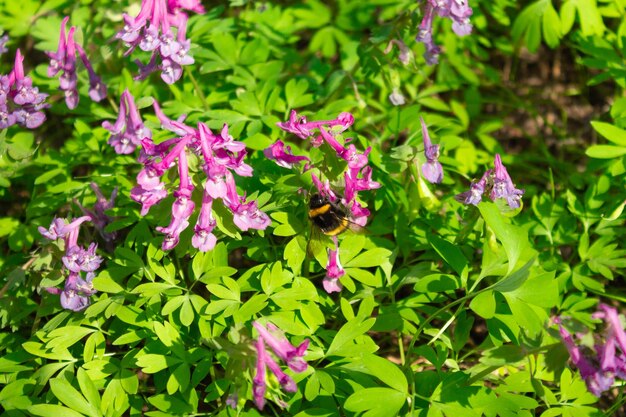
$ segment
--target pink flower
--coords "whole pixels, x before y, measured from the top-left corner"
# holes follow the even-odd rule
[[[280,166],[287,168],[291,168],[295,165],[302,161],[310,161],[309,157],[303,156],[297,156],[293,155],[289,146],[285,147],[283,142],[281,140],[277,140],[273,145],[264,150],[264,155],[269,159],[273,160]]]
[[[422,165],[422,173],[427,180],[432,183],[440,183],[443,179],[443,169],[441,164],[438,160],[439,156],[439,145],[433,145],[431,142],[427,127],[422,117],[420,117],[420,122],[421,122],[424,146],[424,151],[427,162]]]
[[[203,7],[197,0],[143,0],[140,12],[135,18],[124,15],[125,27],[115,36],[127,44],[129,48],[126,52],[128,56],[137,46],[144,51],[152,52],[149,64],[144,65],[138,62],[140,73],[137,79],[142,79],[148,76],[152,71],[161,70],[161,77],[167,84],[174,84],[182,75],[182,65],[191,65],[195,60],[188,54],[190,47],[190,42],[186,37],[188,15],[182,9],[190,10],[203,15],[205,11]],[[177,31],[174,34],[173,28]]]
[[[297,373],[304,372],[308,366],[302,357],[306,352],[309,342],[310,341],[306,340],[300,344],[297,348],[290,344],[279,329],[270,323],[265,327],[256,321],[252,323],[254,327],[258,331],[259,335],[255,344],[257,356],[256,365],[256,372],[253,382],[253,395],[255,403],[259,409],[263,409],[265,404],[266,382],[266,365],[270,370],[286,392],[297,392],[297,387],[294,380],[282,370],[278,364],[266,350],[265,345],[269,346],[272,351],[277,357],[286,362],[290,369]]]
[[[339,279],[341,277],[345,275],[345,271],[342,266],[339,259],[339,250],[332,250],[328,249],[328,263],[326,267],[326,275],[323,281],[323,286],[327,293],[340,292],[343,287]]]

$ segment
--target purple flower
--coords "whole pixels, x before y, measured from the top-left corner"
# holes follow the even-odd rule
[[[467,1],[468,0],[427,0],[425,3],[424,16],[419,26],[418,33],[415,40],[424,44],[426,49],[424,57],[428,65],[433,65],[437,63],[441,48],[434,43],[433,39],[432,30],[434,14],[437,13],[438,16],[451,19],[453,22],[452,26],[453,30],[457,35],[462,36],[470,34],[472,29],[469,18],[472,14],[472,10]]]
[[[90,220],[90,216],[83,216],[69,223],[63,219],[55,218],[48,229],[39,226],[40,233],[45,237],[52,240],[63,239],[65,244],[65,253],[62,260],[65,269],[68,273],[63,290],[56,288],[45,288],[46,291],[52,294],[60,295],[60,303],[63,308],[75,311],[81,311],[90,304],[90,296],[97,293],[92,284],[94,272],[101,264],[102,258],[96,254],[97,245],[92,242],[86,250],[77,245],[80,224]],[[81,273],[85,273],[85,279],[81,278]]]
[[[554,320],[559,326],[559,332],[568,351],[573,364],[580,370],[581,377],[585,380],[588,390],[599,398],[602,392],[606,391],[612,386],[614,379],[612,373],[604,371],[598,366],[593,363],[594,359],[586,357],[582,352],[581,348],[577,346],[571,334],[560,324],[560,320]]]
[[[516,189],[507,171],[502,162],[499,154],[496,154],[494,162],[495,169],[494,171],[493,187],[489,197],[494,201],[498,198],[505,198],[509,206],[513,209],[520,207],[520,201],[524,191],[522,190]]]
[[[24,74],[23,62],[24,58],[19,49],[16,52],[14,67],[8,76],[0,75],[0,130],[16,124],[32,129],[39,127],[45,120],[45,115],[41,110],[49,106],[44,102],[48,95],[39,93],[38,88],[33,87],[31,79]]]
[[[81,271],[89,272],[93,272],[98,269],[102,261],[102,258],[96,254],[97,244],[92,243],[87,250],[85,250],[78,246],[72,246],[67,249],[65,254],[62,258],[63,264],[69,271],[77,273]]]
[[[140,12],[135,18],[124,15],[125,27],[115,36],[127,44],[129,48],[126,52],[128,56],[137,46],[144,51],[152,52],[149,64],[145,66],[137,61],[140,68],[138,79],[143,79],[152,72],[161,70],[161,77],[167,84],[173,84],[182,76],[182,66],[193,64],[195,60],[188,54],[190,47],[190,41],[186,37],[186,29],[188,17],[182,10],[189,10],[201,14],[205,12],[203,7],[198,1],[190,0],[181,1],[171,0],[143,0]],[[174,27],[176,33],[172,32]]]
[[[142,139],[152,137],[152,132],[144,125],[136,105],[133,97],[127,89],[121,95],[118,117],[114,125],[107,121],[103,122],[102,126],[112,134],[108,142],[114,148],[116,153],[121,154],[131,154],[137,147],[142,144]]]
[[[460,202],[466,204],[478,205],[482,199],[483,194],[487,185],[487,182],[490,178],[494,170],[487,170],[478,182],[473,181],[470,187],[470,190],[459,194],[455,196],[455,199]]]
[[[593,314],[592,318],[604,320],[604,327],[593,334],[593,346],[581,344],[587,340],[581,334],[577,334],[577,340],[568,332],[562,324],[560,318],[556,318],[554,322],[559,325],[559,332],[568,351],[573,364],[579,369],[581,376],[585,381],[589,391],[598,397],[605,391],[611,388],[614,382],[615,378],[626,379],[626,334],[616,309],[605,304],[600,304],[597,312]],[[576,345],[578,340],[581,345]]]
[[[96,74],[84,50],[81,46],[77,44],[76,46],[81,60],[86,68],[88,72],[90,88],[89,86],[89,95],[92,100],[96,102],[99,102],[105,98],[107,94],[107,89],[106,85],[102,82],[101,78]]]
[[[308,339],[301,343],[298,347],[294,347],[285,337],[283,332],[278,329],[278,328],[269,322],[266,327],[256,321],[252,324],[259,333],[259,338],[263,339],[264,341],[280,359],[287,363],[290,369],[298,373],[303,372],[308,366],[303,357],[308,347],[309,343]]]
[[[8,52],[8,49],[6,45],[9,39],[9,37],[7,34],[3,34],[5,35],[0,36],[0,56],[5,53]]]
[[[508,204],[511,209],[515,209],[520,207],[520,203],[524,190],[516,189],[507,171],[502,162],[499,154],[496,154],[494,161],[495,168],[486,171],[479,182],[473,182],[469,190],[456,196],[457,201],[467,204],[477,205],[481,201],[483,193],[488,193],[491,200],[495,201],[500,198],[506,199]]]
[[[65,282],[64,290],[60,294],[60,303],[63,308],[77,312],[78,312],[86,308],[90,303],[90,296],[96,292],[93,288],[92,282],[94,275],[93,273],[88,273],[85,280],[81,279],[78,273],[71,272]]]
[[[256,368],[256,373],[253,382],[253,395],[254,401],[258,409],[263,410],[265,403],[265,398],[264,398],[267,386],[266,385],[266,371],[265,360],[268,355],[265,350],[265,344],[262,338],[258,337],[256,344],[257,355]]]
[[[78,105],[79,99],[77,87],[77,78],[76,55],[78,54],[87,70],[89,75],[90,86],[89,91],[89,95],[92,100],[97,102],[102,100],[106,95],[107,90],[106,86],[95,72],[82,46],[76,43],[74,39],[75,27],[71,26],[66,36],[65,29],[70,17],[65,17],[62,22],[60,30],[59,44],[56,52],[45,52],[51,60],[48,69],[48,76],[52,77],[61,71],[62,73],[59,79],[60,90],[64,93],[66,104],[70,109],[74,109]]]
[[[264,150],[264,155],[269,159],[273,160],[280,166],[287,168],[293,168],[294,165],[302,161],[310,161],[309,157],[303,156],[297,156],[293,155],[289,146],[285,148],[284,144],[281,140],[277,140],[274,144]]]
[[[329,127],[336,127],[336,133],[341,133],[351,126],[354,122],[354,117],[349,112],[339,114],[337,118],[332,120],[323,121],[307,122],[305,116],[299,116],[295,110],[291,110],[290,117],[287,122],[282,122],[276,123],[280,128],[296,135],[302,139],[307,139],[313,134],[313,130],[324,126]]]
[[[258,208],[256,200],[245,203],[245,197],[239,196],[234,187],[234,180],[226,193],[225,203],[233,214],[233,220],[236,226],[243,231],[247,231],[249,229],[254,229],[263,230],[268,227],[271,223],[269,216]]]
[[[361,170],[365,168],[368,163],[368,155],[371,149],[366,149],[363,153],[359,152],[353,144],[345,145],[340,142],[337,136],[344,131],[354,123],[354,116],[349,112],[340,113],[337,118],[332,120],[308,122],[304,117],[298,116],[296,112],[292,110],[289,121],[276,124],[282,129],[294,134],[303,139],[312,138],[316,130],[320,133],[310,141],[315,146],[321,146],[324,142],[333,149],[338,157],[347,162],[348,168],[344,175],[347,190],[342,202],[346,207],[350,208],[352,217],[359,218],[359,224],[365,224],[369,212],[356,201],[358,191],[368,190],[381,187],[378,183],[371,181],[363,182]],[[315,174],[312,174],[313,181],[322,196],[327,196],[334,202],[336,198],[327,182],[323,184]],[[359,182],[360,188],[350,183]],[[312,167],[308,164],[307,169]],[[368,184],[363,188],[363,184]]]
[[[326,267],[326,275],[323,281],[323,286],[327,293],[340,292],[343,287],[339,279],[341,276],[345,275],[345,271],[342,266],[339,259],[339,252],[338,248],[335,250],[328,249],[328,263]]]
[[[212,212],[212,206],[213,198],[205,191],[203,194],[203,200],[199,216],[195,227],[194,228],[194,235],[192,238],[192,246],[202,252],[206,252],[211,250],[215,247],[217,240],[215,236],[212,232],[216,225],[216,221],[213,217]]]
[[[424,146],[424,151],[427,162],[422,165],[422,173],[427,180],[432,183],[440,183],[443,179],[443,169],[438,160],[439,156],[439,145],[433,145],[431,142],[427,127],[422,117],[420,117],[420,122],[421,122]]]
[[[64,239],[66,250],[76,245],[80,226],[83,223],[91,220],[90,216],[82,216],[69,223],[63,219],[59,218],[54,218],[48,230],[40,226],[38,229],[43,236],[51,240]]]
[[[226,400],[226,405],[230,406],[231,408],[235,410],[237,409],[238,401],[238,395],[235,391],[235,393],[229,394]]]
[[[279,383],[286,392],[292,392],[292,393],[297,391],[297,386],[294,380],[282,370],[275,360],[268,354],[267,354],[264,361],[267,366],[277,379]]]
[[[255,345],[257,354],[256,367],[256,372],[253,382],[253,395],[255,403],[259,409],[263,409],[265,404],[266,382],[266,366],[272,372],[282,387],[287,392],[297,392],[297,387],[294,380],[280,368],[278,364],[266,350],[265,345],[269,346],[273,353],[287,364],[291,370],[297,373],[304,372],[308,366],[302,357],[305,353],[309,343],[308,339],[301,343],[297,348],[290,344],[279,329],[270,323],[265,327],[256,321],[252,323],[254,327],[258,331],[259,335]]]
[[[168,195],[165,184],[161,179],[170,168],[177,166],[180,183],[178,191],[174,193],[176,200],[172,208],[172,215],[170,223],[167,227],[158,227],[157,231],[167,234],[163,243],[163,250],[170,250],[178,244],[181,232],[189,226],[189,218],[196,207],[191,198],[195,186],[191,181],[187,161],[189,152],[199,159],[199,167],[205,173],[207,178],[204,184],[203,201],[192,239],[192,245],[203,252],[213,249],[217,240],[213,232],[216,222],[212,214],[213,200],[222,199],[225,206],[232,212],[234,222],[243,232],[252,229],[265,229],[271,222],[270,218],[259,209],[256,201],[246,201],[245,196],[238,195],[234,176],[232,172],[242,176],[252,176],[252,168],[243,162],[246,155],[245,144],[236,140],[228,133],[228,126],[224,125],[219,135],[213,134],[205,124],[199,122],[197,130],[183,124],[184,116],[175,121],[168,119],[155,101],[154,109],[163,127],[178,136],[155,145],[149,136],[141,139],[142,151],[138,160],[145,165],[137,177],[137,186],[131,190],[131,198],[142,204],[142,215],[146,215],[150,208]],[[110,125],[114,134],[120,135],[124,124],[121,112],[116,125]],[[122,100],[121,107],[126,104]]]
[[[162,246],[164,250],[170,250],[178,244],[180,233],[186,229],[189,224],[188,220],[193,212],[195,207],[194,203],[191,199],[191,195],[193,187],[188,178],[188,167],[186,153],[181,151],[178,157],[178,161],[180,184],[179,189],[174,194],[176,199],[172,207],[172,216],[170,224],[166,227],[157,227],[156,229],[161,232],[167,234]]]

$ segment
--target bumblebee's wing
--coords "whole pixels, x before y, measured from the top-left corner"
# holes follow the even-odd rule
[[[307,245],[307,256],[314,258],[323,263],[320,259],[325,259],[328,248],[333,249],[334,245],[331,238],[323,233],[319,228],[312,223],[309,238]]]

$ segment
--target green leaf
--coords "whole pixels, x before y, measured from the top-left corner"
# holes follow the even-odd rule
[[[626,147],[607,145],[593,145],[588,147],[585,152],[587,156],[594,158],[601,159],[609,159],[618,158],[626,154]]]
[[[60,405],[52,404],[36,404],[28,407],[28,412],[32,415],[46,417],[84,417],[84,415],[69,408]]]
[[[390,250],[383,248],[378,247],[367,251],[360,254],[348,262],[345,263],[344,267],[361,268],[374,267],[379,266],[389,261],[389,259],[392,253]]]
[[[101,292],[111,293],[116,294],[124,291],[124,288],[112,279],[107,270],[105,270],[98,274],[98,276],[93,279],[93,284],[95,289]]]
[[[519,262],[527,262],[530,258],[534,256],[535,252],[530,246],[527,233],[523,228],[507,223],[495,204],[488,202],[481,202],[478,206],[480,213],[487,224],[493,231],[496,236],[503,246],[509,260],[508,273],[514,270]]]
[[[626,131],[612,124],[596,121],[592,121],[591,124],[594,129],[602,136],[611,142],[617,145],[621,146],[626,147]]]
[[[370,318],[363,321],[358,317],[347,322],[336,334],[327,351],[325,356],[328,357],[338,352],[347,353],[349,352],[345,352],[346,347],[349,347],[356,338],[364,334],[375,324],[375,318]]]
[[[86,401],[94,408],[99,411],[101,403],[99,392],[94,383],[91,379],[87,373],[83,368],[79,368],[77,372],[77,378],[80,388],[81,392],[85,397]]]
[[[480,316],[486,319],[494,317],[496,309],[496,302],[493,291],[484,291],[473,298],[470,303],[469,307]]]
[[[366,388],[357,391],[348,398],[344,405],[346,410],[354,412],[364,412],[361,417],[398,417],[400,410],[406,402],[406,395],[401,392],[388,388]]]
[[[83,414],[95,417],[100,415],[99,411],[82,396],[66,379],[56,378],[49,381],[51,390],[57,399],[70,408]]]
[[[443,239],[436,235],[428,234],[428,242],[449,266],[452,267],[457,274],[462,275],[464,269],[468,266],[468,261],[458,246]]]
[[[392,388],[402,393],[406,396],[408,395],[408,385],[406,377],[396,365],[386,359],[380,357],[372,354],[367,355],[362,355],[361,359],[366,368],[369,372],[369,374],[373,375]]]
[[[542,21],[543,37],[546,43],[550,48],[554,48],[558,46],[562,35],[561,30],[562,26],[558,15],[551,2],[548,2],[543,14]]]
[[[513,291],[523,285],[528,278],[530,274],[530,269],[535,259],[529,261],[522,267],[495,284],[491,288],[494,290],[501,292],[506,292]]]
[[[163,355],[155,354],[145,354],[145,355],[138,357],[136,362],[138,367],[142,368],[143,372],[151,374],[172,367],[182,361],[180,359]]]

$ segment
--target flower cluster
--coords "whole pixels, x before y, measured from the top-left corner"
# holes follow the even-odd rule
[[[472,14],[472,10],[468,3],[468,0],[425,0],[425,5],[424,16],[419,26],[419,31],[416,37],[416,41],[421,42],[425,45],[426,49],[424,56],[428,65],[433,65],[437,63],[441,48],[434,43],[432,30],[433,28],[433,20],[435,13],[441,17],[452,19],[452,28],[455,33],[460,36],[464,36],[470,34],[472,29],[469,18]]]
[[[89,95],[92,100],[98,102],[105,98],[107,93],[106,85],[102,81],[100,77],[96,74],[81,45],[77,44],[74,39],[76,28],[71,26],[66,36],[66,27],[70,17],[65,17],[62,22],[60,30],[59,44],[56,52],[48,52],[46,53],[50,59],[50,63],[48,67],[48,77],[55,77],[60,71],[61,73],[59,80],[60,85],[59,89],[64,92],[65,100],[66,104],[69,109],[74,109],[78,105],[79,99],[77,87],[77,53],[88,72],[90,85],[89,90]]]
[[[482,200],[483,194],[487,192],[492,201],[502,198],[506,199],[510,208],[515,209],[520,207],[521,196],[524,194],[524,190],[516,189],[512,180],[502,162],[499,154],[496,154],[494,161],[494,170],[490,169],[486,171],[478,182],[472,182],[469,190],[460,194],[455,197],[460,203],[477,205]]]
[[[331,188],[328,180],[322,182],[316,175],[312,174],[313,182],[321,196],[328,199],[332,202],[340,201],[341,205],[345,207],[352,223],[364,226],[370,213],[368,209],[362,206],[357,198],[360,191],[366,191],[379,188],[380,184],[372,180],[372,169],[368,164],[368,155],[372,148],[368,148],[362,153],[357,150],[354,144],[342,145],[338,139],[339,135],[353,125],[354,121],[353,115],[346,112],[339,114],[336,119],[320,121],[307,121],[304,116],[300,116],[293,110],[288,121],[277,124],[280,128],[295,135],[304,140],[310,139],[312,146],[318,147],[325,143],[333,149],[338,157],[347,163],[347,168],[343,175],[345,186],[343,196],[337,196]],[[338,242],[335,237],[335,250],[329,250],[328,257],[327,274],[323,284],[327,292],[339,291],[341,287],[338,279],[344,272],[339,261]],[[289,153],[280,152],[284,144],[279,141],[264,152],[267,156],[281,166],[291,167],[305,157],[295,157]],[[348,143],[351,139],[347,139],[344,143]],[[312,167],[307,164],[307,169]]]
[[[125,54],[129,54],[137,47],[144,51],[152,52],[151,58],[148,64],[144,66],[139,60],[135,61],[140,69],[140,73],[135,79],[144,79],[152,72],[160,70],[162,80],[169,84],[176,82],[182,76],[182,66],[193,64],[194,60],[188,53],[190,48],[190,40],[186,38],[186,31],[188,16],[181,10],[185,9],[201,14],[205,11],[199,0],[143,0],[139,14],[134,18],[124,14],[125,27],[115,36],[126,43],[129,48]],[[172,28],[176,28],[176,34],[173,33]]]
[[[616,377],[626,381],[626,333],[621,323],[616,309],[604,304],[599,304],[599,310],[591,317],[605,321],[605,333],[595,335],[594,347],[577,345],[572,335],[563,326],[559,318],[554,320],[559,326],[559,331],[569,353],[573,364],[579,369],[581,376],[585,381],[589,391],[598,397],[612,386]]]
[[[33,87],[32,83],[32,79],[24,75],[23,61],[24,59],[19,49],[16,52],[14,68],[8,75],[0,75],[0,129],[4,129],[17,123],[18,124],[27,128],[32,129],[39,127],[45,120],[45,115],[41,110],[49,106],[45,102],[47,94],[39,93],[38,87]]]
[[[141,145],[141,141],[145,138],[151,139],[153,133],[147,128],[144,125],[136,105],[133,97],[127,89],[121,95],[118,117],[114,125],[107,121],[103,122],[102,126],[110,132],[111,136],[107,142],[114,147],[116,153],[121,154],[129,154],[134,152],[137,146]]]
[[[189,219],[195,210],[195,204],[191,198],[194,187],[190,178],[188,159],[188,152],[201,159],[201,167],[207,178],[203,188],[202,204],[192,239],[192,245],[204,253],[214,248],[217,239],[212,232],[216,225],[216,221],[213,217],[212,206],[215,199],[221,199],[225,206],[232,212],[235,225],[243,231],[254,229],[264,230],[271,222],[268,216],[259,209],[256,201],[246,201],[246,197],[238,194],[233,172],[241,176],[252,176],[252,168],[243,161],[246,155],[245,144],[234,140],[225,124],[219,134],[215,134],[203,123],[199,123],[196,129],[183,124],[184,116],[174,121],[165,116],[155,101],[153,105],[158,118],[164,128],[174,133],[175,137],[158,144],[152,141],[150,131],[144,127],[131,95],[126,90],[122,98],[118,119],[114,125],[106,123],[102,125],[113,133],[109,143],[113,145],[118,153],[131,153],[138,143],[142,145],[139,160],[144,166],[137,176],[137,185],[131,191],[131,198],[142,204],[141,215],[147,214],[151,207],[169,195],[165,185],[161,178],[173,165],[178,167],[179,187],[173,194],[176,199],[172,207],[172,217],[169,226],[156,228],[166,236],[162,245],[164,250],[170,250],[178,244],[180,235],[189,225]]]
[[[430,138],[427,127],[422,117],[420,117],[420,122],[421,122],[425,156],[427,161],[421,167],[423,176],[431,183],[440,183],[443,179],[443,168],[441,164],[438,160],[439,156],[439,145],[433,145]]]
[[[65,254],[62,258],[63,266],[68,273],[63,290],[55,287],[45,289],[52,294],[60,295],[60,303],[63,308],[75,311],[81,311],[90,304],[90,296],[96,293],[92,283],[96,271],[102,262],[102,258],[96,254],[97,245],[92,242],[86,250],[77,244],[80,225],[85,222],[92,220],[90,216],[82,216],[68,223],[63,219],[55,218],[48,229],[41,227],[37,228],[44,238],[52,240],[62,239],[64,243]]]
[[[297,392],[297,387],[293,379],[282,370],[278,364],[266,350],[266,344],[276,356],[287,364],[292,371],[298,373],[304,372],[308,366],[306,362],[303,358],[309,345],[309,339],[302,342],[298,347],[294,347],[277,327],[270,323],[265,326],[255,321],[253,325],[259,334],[256,344],[257,357],[256,366],[256,373],[253,380],[253,391],[254,401],[259,409],[263,409],[265,402],[265,394],[267,389],[266,374],[266,369],[269,368],[285,391],[290,392]]]

